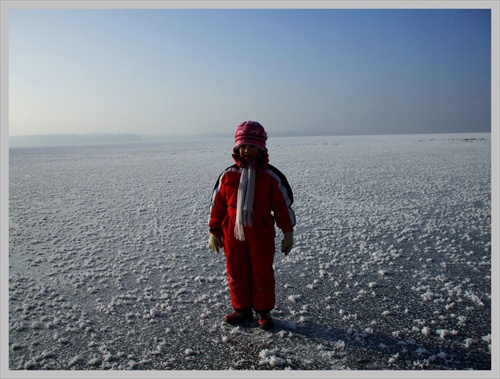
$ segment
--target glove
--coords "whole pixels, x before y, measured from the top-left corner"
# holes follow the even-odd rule
[[[284,232],[284,237],[281,244],[281,252],[283,252],[285,256],[287,256],[291,250],[293,246],[293,232],[286,232],[285,234]]]
[[[220,239],[216,236],[214,234],[210,233],[208,244],[209,249],[217,253],[219,253],[219,252],[222,247],[222,243]]]

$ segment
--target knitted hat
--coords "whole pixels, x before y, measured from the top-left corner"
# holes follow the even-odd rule
[[[235,139],[235,145],[232,151],[236,152],[241,145],[248,144],[256,146],[263,150],[267,152],[266,143],[267,138],[267,134],[263,126],[259,123],[255,121],[244,121],[237,127],[234,135]]]

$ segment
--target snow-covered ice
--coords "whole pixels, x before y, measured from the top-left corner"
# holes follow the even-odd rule
[[[297,222],[294,248],[288,257],[276,255],[277,307],[272,313],[277,325],[273,331],[258,330],[255,322],[237,327],[222,324],[222,317],[230,308],[223,255],[207,250],[207,226],[210,198],[217,175],[231,163],[232,139],[214,139],[104,146],[10,149],[9,180],[9,277],[9,370],[429,370],[491,370],[491,134],[438,134],[434,135],[341,137],[269,137],[270,162],[285,173],[294,191]]]

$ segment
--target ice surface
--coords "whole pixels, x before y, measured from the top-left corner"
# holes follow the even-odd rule
[[[237,327],[222,324],[222,316],[230,310],[223,254],[215,254],[207,249],[209,203],[216,177],[232,163],[230,138],[105,146],[38,148],[14,148],[10,150],[10,208],[9,369],[14,370],[354,370],[491,369],[491,181],[491,134],[273,138],[269,139],[270,161],[287,176],[294,191],[297,221],[294,250],[287,257],[276,255],[277,305],[272,314],[277,326],[270,332],[257,329],[256,321]]]

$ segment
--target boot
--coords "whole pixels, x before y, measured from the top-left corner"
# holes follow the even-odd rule
[[[270,312],[259,312],[260,317],[258,321],[258,324],[261,329],[268,330],[273,328],[274,327],[274,323],[271,317]]]
[[[224,321],[229,324],[236,324],[245,322],[253,319],[253,314],[252,310],[248,310],[240,311],[237,310],[232,313],[229,314],[224,317]]]

